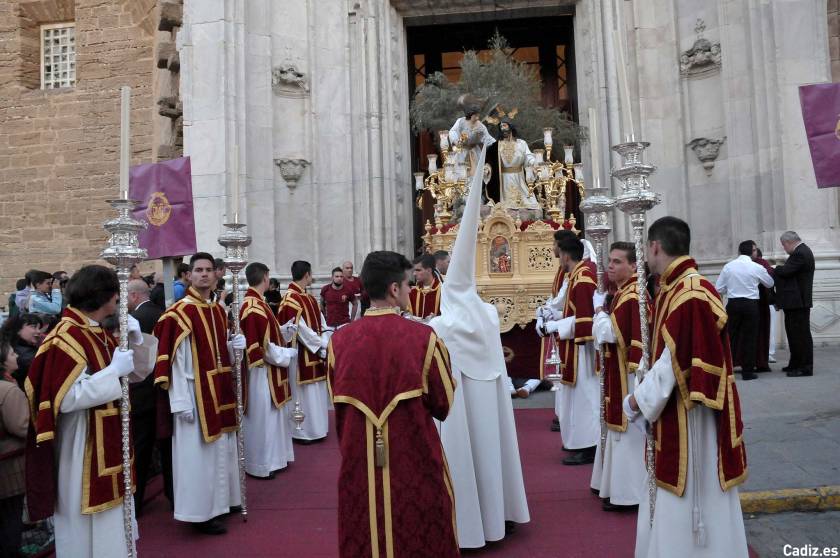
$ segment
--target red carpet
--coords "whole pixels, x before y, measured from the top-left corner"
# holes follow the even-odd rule
[[[287,556],[297,558],[333,558],[337,556],[337,493],[336,488],[339,454],[333,429],[325,442],[311,446],[295,446],[296,461],[271,481],[248,480],[249,521],[243,524],[240,516],[232,516],[227,519],[228,533],[222,536],[197,535],[189,526],[174,520],[164,497],[160,495],[147,504],[140,522],[139,554],[143,556],[188,558]],[[521,558],[595,557],[632,557],[635,535],[635,514],[603,513],[599,501],[589,490],[591,466],[563,467],[560,434],[548,431],[553,409],[516,410],[517,427],[531,519],[530,524],[520,525],[515,533],[504,540],[484,548],[465,552],[466,556]],[[151,486],[147,492],[153,494],[158,491]]]

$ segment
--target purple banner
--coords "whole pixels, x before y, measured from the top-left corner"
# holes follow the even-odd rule
[[[196,252],[196,242],[192,192],[190,157],[184,157],[154,164],[146,164],[135,166],[130,169],[129,197],[140,202],[133,213],[134,218],[148,223],[148,227],[139,233],[139,245],[148,251],[148,259],[189,255]]]
[[[840,186],[840,83],[819,84],[800,86],[799,90],[802,113],[818,188],[835,187]]]

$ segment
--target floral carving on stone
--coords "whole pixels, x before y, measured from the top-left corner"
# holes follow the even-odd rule
[[[703,19],[698,19],[695,28],[697,34],[697,38],[692,47],[681,54],[680,59],[680,75],[684,78],[691,78],[704,77],[716,73],[720,71],[722,61],[721,54],[721,47],[719,42],[713,43],[702,36],[706,27]]]
[[[309,88],[306,74],[298,70],[294,64],[282,64],[272,69],[272,88],[276,94],[288,97],[305,97],[309,92]]]
[[[298,158],[278,158],[273,161],[279,168],[280,173],[289,188],[294,190],[306,167],[310,165],[310,162],[304,159]]]
[[[707,175],[711,175],[715,162],[719,155],[720,149],[726,139],[725,135],[722,139],[702,138],[694,138],[688,145],[694,152],[700,161],[705,170]]]

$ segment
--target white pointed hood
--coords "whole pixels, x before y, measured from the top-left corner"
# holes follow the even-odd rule
[[[482,176],[481,170],[484,166],[486,145],[481,152],[471,184],[469,193],[451,256],[451,260],[442,288],[441,315],[432,319],[430,324],[449,349],[453,369],[475,380],[492,380],[507,372],[500,338],[498,312],[494,306],[483,301],[477,293],[475,280],[476,242],[481,202]]]

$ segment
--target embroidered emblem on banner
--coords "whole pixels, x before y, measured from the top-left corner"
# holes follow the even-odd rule
[[[146,214],[149,222],[153,225],[159,227],[165,224],[169,219],[172,212],[172,208],[166,196],[163,192],[158,191],[153,193],[150,197],[147,206]]]

